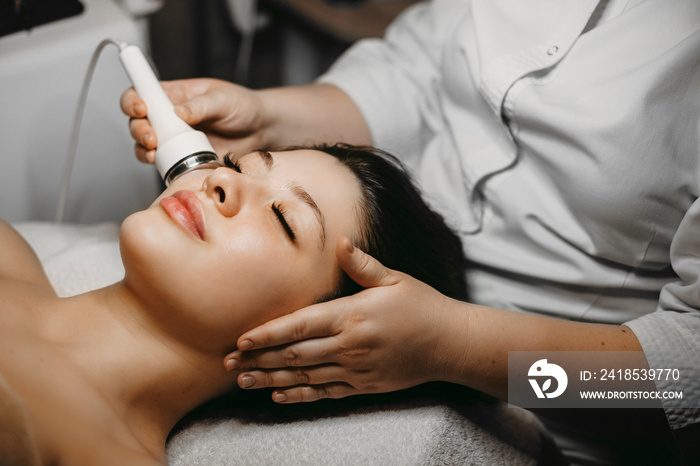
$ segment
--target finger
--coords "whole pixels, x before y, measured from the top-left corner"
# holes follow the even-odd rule
[[[196,78],[192,79],[186,79],[167,81],[160,81],[161,85],[171,101],[175,106],[190,99],[195,96],[208,93],[216,84],[219,80],[207,78]]]
[[[177,116],[178,116],[187,123],[191,126],[195,126],[203,121],[205,118],[203,113],[199,106],[194,106],[190,103],[184,103],[175,106],[174,110]]]
[[[348,237],[344,236],[339,239],[336,248],[336,255],[342,268],[354,282],[365,288],[380,286],[388,286],[396,283],[398,278],[393,271],[385,267],[377,260],[354,246]]]
[[[149,121],[143,118],[131,118],[129,122],[129,128],[131,136],[135,141],[143,146],[148,150],[152,150],[156,148],[157,144],[157,137]]]
[[[272,395],[273,402],[282,403],[310,402],[322,399],[337,399],[361,393],[347,384],[341,383],[331,383],[315,386],[304,385],[287,389],[274,391]]]
[[[154,164],[155,162],[155,150],[151,150],[147,149],[140,144],[136,142],[134,151],[136,156],[139,161],[143,163]]]
[[[138,118],[144,118],[147,114],[147,109],[145,103],[140,98],[134,89],[130,88],[121,95],[120,104],[122,111],[128,116]]]
[[[309,340],[305,340],[284,346],[278,346],[267,350],[247,351],[236,351],[228,355],[225,359],[225,365],[228,370],[249,369],[275,369],[293,367],[313,366],[323,364],[340,362],[336,356],[340,354],[337,348],[337,342],[330,338],[314,338]]]
[[[175,106],[175,113],[186,122],[193,126],[198,124],[204,121],[213,120],[227,116],[222,114],[220,102],[210,94],[202,94],[194,97],[180,104]]]
[[[298,341],[335,335],[342,329],[342,316],[343,300],[341,299],[307,307],[268,322],[243,334],[238,340],[237,345],[238,349],[245,351],[283,345]]]
[[[300,385],[318,385],[322,384],[344,382],[343,377],[348,374],[343,368],[337,365],[322,365],[320,366],[309,367],[294,369],[288,369],[276,371],[245,371],[238,375],[237,382],[240,387],[246,389],[254,389],[270,387],[290,387]]]
[[[207,92],[195,95],[175,106],[175,113],[189,124],[195,126],[201,123],[208,123],[221,130],[229,132],[244,131],[249,128],[244,128],[236,127],[239,125],[233,123],[237,118],[240,111],[239,102],[232,96],[219,90],[213,89]]]

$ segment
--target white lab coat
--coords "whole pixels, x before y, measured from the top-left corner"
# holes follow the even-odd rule
[[[667,351],[689,355],[688,368],[700,371],[700,164],[700,0],[529,0],[437,0],[408,9],[390,28],[384,40],[366,40],[355,45],[319,80],[337,85],[357,103],[370,128],[374,144],[398,155],[411,166],[426,196],[461,234],[466,253],[476,266],[469,274],[473,301],[496,307],[593,322],[626,323],[638,337],[653,368],[678,363],[664,359]],[[700,410],[678,410],[668,404],[667,415],[673,429],[700,422]],[[687,387],[685,405],[700,407],[700,391],[693,385]]]

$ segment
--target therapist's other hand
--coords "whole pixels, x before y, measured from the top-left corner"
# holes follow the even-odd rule
[[[228,370],[242,370],[238,377],[238,383],[243,388],[279,387],[273,394],[273,401],[289,403],[341,397],[357,394],[380,393],[403,389],[433,380],[444,380],[442,372],[450,355],[440,354],[439,344],[441,333],[452,324],[447,316],[448,298],[427,285],[405,274],[386,268],[375,259],[353,246],[347,237],[342,237],[337,246],[336,253],[342,267],[353,280],[365,289],[354,295],[310,306],[269,322],[242,335],[238,341],[238,350],[224,358]]]
[[[162,86],[175,107],[175,113],[191,126],[206,133],[216,153],[223,154],[229,151],[244,153],[263,146],[261,131],[266,125],[263,116],[263,104],[256,92],[241,86],[221,80],[204,78],[161,82]],[[130,119],[129,126],[131,134],[136,142],[135,153],[139,160],[146,163],[154,163],[155,152],[158,142],[154,131],[146,117],[147,110],[145,104],[132,87],[122,94],[120,102],[122,110]]]

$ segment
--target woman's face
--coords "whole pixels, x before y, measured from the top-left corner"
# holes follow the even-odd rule
[[[339,269],[335,254],[335,246],[340,236],[357,237],[359,231],[356,212],[360,191],[359,182],[350,170],[326,153],[310,150],[299,150],[288,152],[255,152],[233,160],[236,166],[194,171],[174,181],[149,209],[134,214],[125,220],[121,232],[121,250],[126,272],[124,282],[161,315],[171,331],[184,332],[187,338],[205,337],[213,342],[220,337],[231,343],[243,332],[264,322],[312,303],[335,288],[339,278]]]

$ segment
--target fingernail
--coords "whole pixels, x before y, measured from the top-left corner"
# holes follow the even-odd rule
[[[239,344],[238,348],[243,351],[248,350],[253,348],[253,342],[249,340],[244,340]]]
[[[240,385],[243,388],[248,388],[252,387],[255,383],[255,379],[251,376],[250,375],[246,375],[242,377]]]
[[[150,140],[151,142],[152,137],[150,133],[147,133],[143,136],[142,141],[143,141],[142,144],[146,147],[150,146],[149,145]]]
[[[179,115],[185,117],[183,116],[188,116],[188,111],[187,107],[181,104],[179,104],[174,107],[174,111]]]
[[[283,402],[287,401],[287,396],[283,393],[278,393],[274,394],[274,401],[277,402]]]
[[[234,358],[232,358],[227,360],[225,365],[227,370],[230,371],[237,369],[240,367],[240,361]]]

